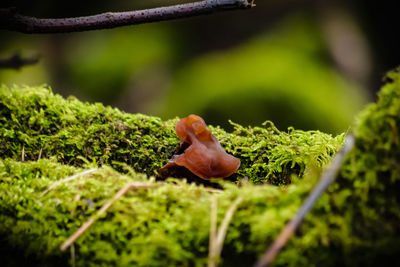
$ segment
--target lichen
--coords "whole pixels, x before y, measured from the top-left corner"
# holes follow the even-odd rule
[[[34,266],[72,266],[70,251],[61,252],[59,246],[85,222],[122,187],[133,181],[143,181],[156,185],[150,188],[134,189],[113,204],[74,244],[76,266],[202,266],[207,263],[211,199],[218,198],[218,221],[220,222],[230,204],[239,196],[243,198],[229,226],[221,257],[221,266],[248,266],[253,264],[292,217],[318,180],[320,170],[337,150],[343,140],[343,135],[333,138],[320,132],[305,132],[291,129],[287,132],[278,131],[272,124],[266,123],[265,127],[243,127],[236,124],[234,133],[228,133],[217,127],[210,128],[228,151],[241,158],[244,166],[239,170],[238,178],[248,174],[250,182],[239,186],[228,181],[220,182],[224,190],[219,193],[210,192],[205,187],[174,178],[158,181],[150,176],[173,154],[178,143],[173,130],[175,120],[163,122],[153,117],[128,114],[98,104],[92,105],[73,99],[65,100],[44,88],[1,89],[0,190],[0,235],[3,247],[0,251],[5,266],[29,265]],[[399,265],[400,239],[400,214],[398,193],[400,188],[400,73],[391,72],[376,104],[371,104],[361,113],[352,129],[356,137],[356,146],[347,158],[334,185],[318,201],[297,232],[274,262],[278,266],[376,266],[389,262],[393,265]],[[58,180],[102,164],[98,170],[57,186],[41,197],[43,191]],[[21,162],[22,146],[25,150],[25,161]],[[284,180],[290,176],[290,184],[282,185]],[[40,115],[30,120],[33,111]],[[43,159],[37,159],[41,147]],[[116,138],[125,138],[132,142],[122,141]],[[142,159],[139,153],[148,152]]]

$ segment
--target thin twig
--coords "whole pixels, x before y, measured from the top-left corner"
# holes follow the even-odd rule
[[[215,188],[214,188],[205,187],[201,189],[203,190],[210,193],[222,193],[223,191],[223,190]]]
[[[103,214],[110,208],[112,204],[124,195],[130,190],[132,189],[143,188],[149,188],[155,185],[156,184],[151,184],[139,182],[132,182],[119,190],[113,197],[111,200],[107,201],[107,203],[100,208],[94,217],[91,218],[86,222],[71,236],[61,245],[60,250],[64,251],[76,241],[84,232],[88,230],[91,225]]]
[[[131,25],[161,21],[201,15],[222,11],[237,9],[246,9],[254,6],[254,0],[206,0],[203,1],[149,9],[136,11],[118,12],[110,12],[91,16],[70,18],[47,18],[47,19],[25,16],[17,13],[16,8],[0,9],[0,29],[22,32],[23,33],[61,33],[113,28],[122,26]]]
[[[15,54],[8,58],[0,59],[0,69],[13,69],[17,70],[24,66],[33,65],[37,64],[39,61],[39,57],[36,57],[24,58],[19,54]],[[1,11],[0,13],[1,15]]]
[[[21,161],[24,162],[25,160],[25,149],[23,145],[22,150],[21,157]]]
[[[71,261],[71,266],[74,267],[76,266],[75,251],[75,247],[73,243],[70,247]]]
[[[213,239],[213,244],[210,245],[211,251],[209,251],[209,255],[208,264],[209,267],[213,267],[217,266],[217,261],[220,256],[224,242],[228,227],[231,220],[237,207],[243,200],[243,199],[240,195],[229,207],[225,214],[224,218],[217,232],[215,237]]]
[[[40,148],[39,155],[38,156],[38,160],[40,160],[42,155],[42,148]]]
[[[217,231],[217,217],[218,203],[218,199],[217,197],[213,197],[211,201],[210,214],[210,224],[209,245],[208,266],[209,267],[216,267],[216,259],[213,254],[215,250],[214,249],[216,243]]]
[[[54,183],[43,192],[41,192],[43,193],[39,196],[42,197],[50,191],[52,190],[60,184],[63,183],[68,182],[75,179],[79,177],[93,172],[97,170],[98,170],[98,168],[94,168],[85,171],[68,177],[58,181]]]
[[[222,193],[223,191],[223,190],[215,188],[205,187],[201,188],[202,191],[205,191],[211,193]],[[178,185],[173,185],[174,188],[184,188],[184,186]]]
[[[354,136],[351,134],[346,137],[344,145],[334,158],[332,161],[331,166],[323,173],[319,182],[314,189],[309,195],[303,204],[300,208],[296,215],[286,226],[276,239],[270,246],[265,253],[256,264],[255,267],[263,267],[267,266],[272,263],[277,254],[283,247],[287,242],[301,223],[305,216],[310,210],[314,205],[321,195],[335,179],[340,168],[346,156],[351,150],[354,146],[355,140]]]
[[[216,242],[216,255],[218,258],[221,252],[227,231],[230,222],[238,205],[243,201],[243,199],[240,195],[231,205],[226,212],[225,216],[218,230]]]

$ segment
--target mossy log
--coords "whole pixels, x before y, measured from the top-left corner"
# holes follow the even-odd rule
[[[235,130],[231,134],[218,127],[210,127],[226,150],[241,160],[242,164],[237,174],[228,181],[219,181],[224,190],[217,193],[183,179],[171,178],[161,181],[157,171],[177,150],[179,143],[174,131],[175,120],[166,121],[139,114],[133,115],[99,104],[83,103],[74,98],[64,99],[45,87],[31,88],[8,88],[4,86],[0,89],[0,234],[2,247],[0,253],[7,266],[31,265],[36,266],[100,266],[204,266],[207,262],[210,222],[210,204],[214,198],[218,198],[218,222],[222,220],[226,210],[239,195],[242,199],[228,229],[219,264],[226,266],[249,266],[255,262],[294,214],[318,180],[319,174],[342,144],[344,134],[335,137],[316,131],[305,131],[290,129],[286,132],[279,131],[269,121],[262,127],[243,127],[234,123]],[[278,266],[303,266],[374,265],[391,261],[400,265],[397,255],[400,251],[400,213],[398,192],[400,184],[400,74],[392,71],[380,93],[378,103],[369,105],[360,115],[353,128],[356,138],[355,148],[348,156],[336,182],[319,200],[298,231],[274,262]],[[60,251],[60,245],[123,187],[133,181],[145,181],[153,187],[134,189],[117,201],[76,241],[68,252]],[[99,168],[91,173],[60,184],[44,195],[46,188],[66,177],[94,167]],[[249,183],[237,184],[244,177],[248,177]]]
[[[0,91],[0,122],[2,126],[0,130],[0,156],[20,160],[23,150],[25,160],[37,160],[40,153],[42,158],[53,158],[61,163],[78,167],[89,161],[102,165],[107,164],[118,169],[117,165],[125,164],[131,167],[137,172],[158,176],[157,172],[176,152],[180,144],[174,129],[177,119],[162,122],[159,118],[137,114],[128,114],[111,107],[105,107],[99,103],[94,104],[84,103],[72,97],[65,99],[58,95],[54,95],[48,87],[10,89],[3,87]],[[241,159],[241,167],[235,177],[247,177],[256,183],[268,182],[274,184],[290,183],[291,174],[302,175],[308,165],[323,166],[340,147],[343,140],[342,135],[336,137],[316,131],[303,131],[290,128],[288,133],[281,132],[270,122],[266,122],[263,127],[245,127],[232,123],[236,129],[231,134],[218,127],[210,127],[226,151]]]

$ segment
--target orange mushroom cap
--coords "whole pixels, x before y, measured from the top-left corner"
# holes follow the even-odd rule
[[[176,125],[175,129],[178,137],[182,142],[190,145],[181,155],[175,156],[165,165],[161,168],[164,169],[169,168],[177,165],[182,166],[188,169],[193,173],[203,179],[218,178],[222,178],[227,177],[236,172],[240,165],[240,160],[233,156],[225,152],[216,138],[207,127],[203,119],[196,115],[189,115],[188,117],[180,119]]]

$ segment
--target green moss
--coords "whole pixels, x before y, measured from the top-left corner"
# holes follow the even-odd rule
[[[64,100],[45,89],[3,89],[1,95],[2,128],[1,135],[0,184],[0,236],[7,249],[1,249],[0,253],[7,266],[16,266],[28,263],[32,266],[70,266],[70,252],[60,252],[59,246],[86,221],[123,186],[133,181],[144,181],[155,184],[155,180],[145,174],[153,173],[174,151],[178,142],[173,131],[174,121],[163,122],[153,117],[125,114],[117,110],[99,105],[84,104],[74,99]],[[223,266],[248,266],[254,263],[294,214],[318,180],[320,167],[326,163],[342,141],[342,135],[334,138],[318,132],[304,132],[291,129],[286,133],[280,132],[267,122],[264,128],[244,128],[235,124],[235,133],[227,133],[219,128],[211,128],[227,149],[242,159],[244,167],[239,170],[239,176],[250,174],[250,181],[258,182],[284,178],[283,173],[304,173],[303,177],[293,179],[291,184],[283,186],[246,184],[240,187],[228,182],[222,183],[224,190],[220,193],[212,193],[199,186],[177,179],[170,179],[148,189],[133,190],[116,202],[75,243],[76,266],[204,266],[207,261],[211,198],[218,197],[218,221],[221,221],[228,206],[239,196],[243,198],[228,229],[221,260]],[[278,256],[275,262],[276,266],[374,266],[388,262],[395,265],[400,264],[398,257],[400,246],[400,215],[398,194],[400,187],[400,74],[393,72],[388,75],[390,79],[379,94],[379,102],[368,106],[359,117],[353,129],[356,136],[356,145],[344,164],[336,183],[320,199],[305,220],[297,234]],[[112,163],[103,139],[115,144],[115,136],[134,137],[135,147],[111,148],[116,157],[136,157],[131,161],[118,160],[134,167],[123,174],[105,164],[95,172],[59,185],[44,196],[40,194],[54,182],[102,163]],[[65,145],[78,134],[89,133],[92,123],[96,126],[95,136],[87,137],[80,143]],[[149,157],[164,157],[146,168],[146,162],[135,153],[149,149]],[[29,123],[32,109],[49,115],[38,117],[38,125]],[[22,145],[26,150],[28,161],[20,162]],[[46,159],[37,160],[37,152],[41,146]],[[109,156],[97,154],[89,144],[98,144],[99,151]],[[267,165],[257,169],[255,163]],[[158,153],[150,149],[162,147]],[[23,109],[17,104],[31,107]],[[160,139],[151,139],[156,134]],[[66,158],[67,150],[72,154]],[[323,158],[317,158],[322,151]],[[265,178],[256,179],[259,174]]]
[[[135,171],[149,175],[157,175],[157,170],[165,164],[176,152],[179,142],[174,130],[174,126],[177,120],[162,121],[158,118],[139,114],[128,114],[111,107],[106,107],[98,103],[94,104],[84,103],[72,97],[65,99],[52,93],[50,89],[44,86],[34,88],[24,87],[8,88],[4,86],[0,90],[0,154],[0,158],[20,159],[24,148],[25,160],[37,160],[41,151],[41,158],[55,158],[58,162],[79,167],[87,160],[99,164],[109,164],[120,170],[118,162],[131,166]],[[307,166],[322,167],[338,149],[342,141],[342,135],[335,137],[316,131],[306,132],[290,128],[288,133],[278,131],[271,122],[266,122],[263,127],[243,127],[234,123],[234,133],[228,133],[217,127],[210,127],[227,151],[240,158],[242,163],[238,173],[239,178],[246,176],[255,183],[269,182],[275,184],[289,183],[292,174],[302,175]]]
[[[340,178],[336,187],[332,189],[333,196],[331,200],[332,205],[347,218],[347,231],[352,237],[346,245],[345,250],[347,255],[356,254],[361,249],[374,252],[358,258],[346,257],[347,263],[360,262],[367,265],[376,259],[377,254],[387,256],[387,262],[393,261],[399,263],[399,259],[394,259],[400,244],[400,200],[399,196],[400,186],[400,72],[389,72],[386,78],[387,82],[378,94],[380,100],[375,104],[370,104],[358,117],[355,128],[355,133],[357,138],[356,147],[349,156],[347,163],[342,169]]]
[[[177,180],[172,180],[154,188],[133,190],[113,205],[75,244],[78,266],[104,265],[141,266],[203,266],[207,259],[208,248],[210,200],[216,193],[208,193],[203,187]],[[45,262],[48,256],[64,258],[66,265],[69,252],[62,254],[58,247],[122,187],[132,181],[145,180],[146,176],[139,174],[123,175],[108,167],[104,167],[93,173],[60,185],[42,197],[40,195],[50,184],[82,169],[67,166],[45,159],[23,163],[8,159],[0,161],[0,190],[5,193],[0,198],[0,234],[10,246],[18,248],[25,248],[25,254],[38,256],[38,264]],[[255,252],[261,252],[264,247],[265,238],[270,241],[293,214],[310,188],[310,181],[306,181],[300,186],[290,186],[285,189],[273,186],[246,186],[240,189],[227,183],[225,192],[217,193],[219,201],[219,219],[221,220],[224,212],[232,201],[240,194],[245,198],[235,216],[235,220],[229,231],[225,250],[236,254],[245,253],[254,260]],[[286,207],[284,212],[270,212],[280,207]],[[264,220],[276,222],[267,227]],[[290,192],[282,196],[283,192]]]

